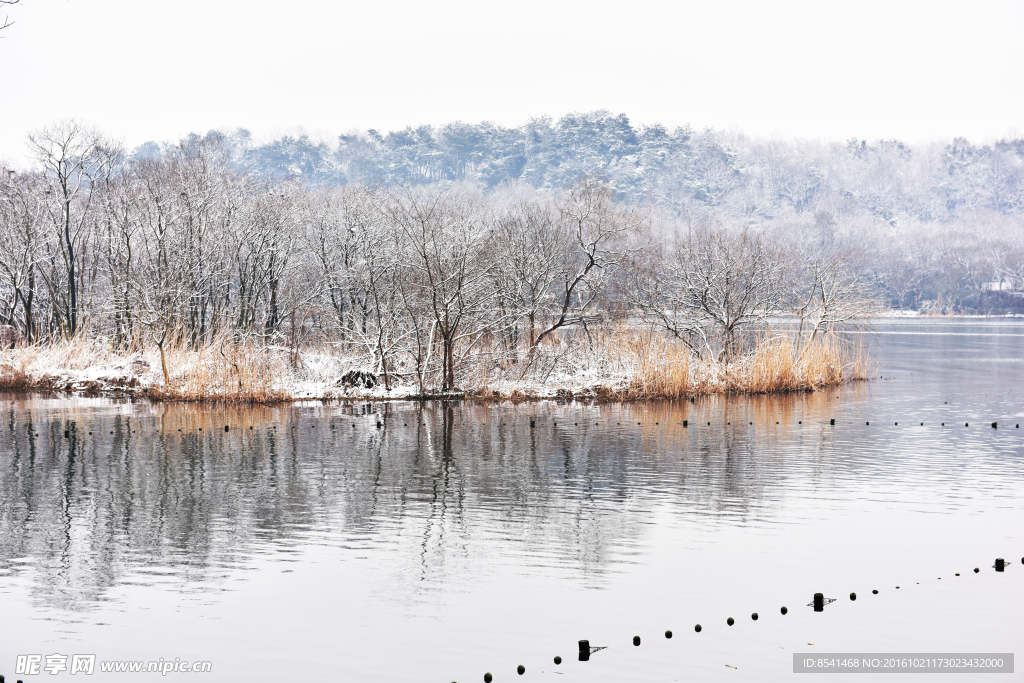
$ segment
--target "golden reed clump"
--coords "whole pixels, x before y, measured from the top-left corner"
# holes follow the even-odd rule
[[[862,344],[852,344],[834,335],[826,335],[811,342],[798,353],[794,338],[786,334],[759,338],[752,352],[728,364],[713,360],[700,360],[681,343],[663,337],[633,334],[621,348],[623,353],[633,354],[636,371],[629,386],[617,392],[616,398],[628,400],[643,399],[671,399],[721,393],[757,394],[799,391],[811,391],[869,377],[874,369]]]
[[[9,363],[5,358],[4,362],[0,362],[0,390],[22,390],[32,388],[32,379],[26,369],[28,359],[21,355]]]
[[[290,375],[285,356],[249,341],[232,341],[223,339],[194,349],[178,346],[166,350],[168,366],[176,369],[169,383],[155,384],[146,395],[155,400],[194,401],[212,400],[234,402],[269,403],[292,400],[288,390]]]

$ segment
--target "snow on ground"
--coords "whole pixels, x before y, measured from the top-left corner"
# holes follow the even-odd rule
[[[119,356],[100,342],[69,350],[61,347],[17,349],[0,352],[0,386],[10,388],[39,389],[79,393],[87,395],[152,395],[165,389],[159,353],[155,351]],[[285,400],[359,399],[370,400],[401,400],[423,395],[444,396],[436,386],[427,386],[423,392],[414,377],[392,376],[390,389],[386,389],[381,376],[361,363],[359,359],[314,352],[301,352],[293,357],[288,350],[270,350],[277,355],[261,380],[272,394]],[[520,378],[515,370],[506,374],[494,367],[487,377],[471,386],[448,394],[454,396],[554,398],[572,396],[596,396],[601,389],[616,391],[629,387],[632,372],[617,363],[598,362],[588,367],[572,364],[564,370],[551,370],[543,377]],[[197,354],[177,353],[169,365],[172,382],[181,385],[203,381],[208,374],[217,379],[205,379],[208,398],[226,397],[223,376],[230,376],[230,369],[212,353],[203,359]],[[200,372],[204,363],[225,366]]]
[[[38,347],[0,350],[0,388],[63,391],[91,395],[128,395],[175,400],[297,401],[343,399],[382,400],[440,396],[490,398],[602,398],[687,395],[724,391],[770,391],[811,389],[847,379],[845,358],[827,349],[815,369],[792,361],[792,346],[772,342],[727,366],[714,361],[696,361],[656,343],[645,346],[620,342],[594,345],[584,348],[556,344],[540,349],[517,364],[500,364],[489,354],[476,354],[459,361],[460,388],[443,394],[436,379],[421,386],[413,373],[391,374],[387,389],[377,368],[366,364],[366,356],[346,355],[330,348],[298,351],[282,347],[211,343],[197,350],[179,349],[166,352],[169,383],[165,379],[159,350],[119,354],[101,339]],[[769,357],[767,365],[757,359],[763,350]],[[758,379],[753,385],[744,383],[751,377]]]

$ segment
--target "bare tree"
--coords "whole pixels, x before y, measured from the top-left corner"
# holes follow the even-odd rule
[[[338,332],[344,343],[354,343],[366,333],[370,315],[366,278],[363,269],[365,262],[360,255],[362,245],[368,240],[376,240],[376,233],[384,230],[385,211],[380,207],[381,200],[374,189],[350,186],[341,188],[325,188],[314,193],[306,204],[306,246],[320,270],[322,296],[332,314]],[[392,251],[392,259],[399,255]]]
[[[319,190],[308,205],[306,245],[315,260],[322,282],[321,291],[345,340],[363,347],[374,356],[375,371],[381,374],[386,388],[391,388],[393,367],[392,355],[403,337],[401,321],[403,307],[400,290],[403,273],[402,260],[406,245],[403,231],[393,229],[383,194],[373,188],[350,187],[339,189]]]
[[[67,336],[72,337],[77,333],[80,315],[81,270],[79,266],[81,251],[89,224],[88,217],[93,195],[94,182],[122,155],[117,145],[103,139],[97,132],[74,121],[64,121],[29,135],[30,146],[38,162],[42,165],[47,183],[45,191],[47,216],[51,227],[57,236],[54,263],[57,267],[48,283],[54,295],[61,299],[62,325]]]
[[[609,279],[627,258],[626,238],[640,230],[644,223],[645,216],[638,210],[618,207],[612,202],[611,188],[597,178],[587,177],[571,190],[559,205],[555,239],[566,245],[565,251],[558,255],[560,261],[551,279],[552,305],[541,329],[532,342],[532,346],[539,344],[543,339],[557,330],[570,325],[585,325],[596,317],[593,309]]]
[[[0,30],[6,29],[15,23],[9,19],[9,15],[5,15],[5,19],[0,23]],[[19,4],[21,0],[0,0],[0,5],[10,6]]]
[[[914,307],[920,298],[922,286],[929,272],[921,262],[918,254],[903,244],[898,242],[890,245],[875,256],[874,263],[877,276],[889,293],[896,306],[902,308]]]
[[[807,350],[819,336],[839,329],[857,320],[866,320],[879,311],[881,307],[876,291],[866,277],[850,268],[851,254],[847,251],[813,256],[805,265],[806,275],[802,287],[806,288],[802,293],[798,293],[795,303],[800,320],[797,336],[797,360],[802,359]]]
[[[282,283],[291,267],[299,236],[294,224],[295,220],[294,201],[295,188],[270,186],[253,193],[246,205],[239,229],[231,233],[233,263],[238,286],[238,305],[236,329],[244,331],[257,332],[271,338],[279,332],[280,325],[287,314],[282,308]]]
[[[689,346],[698,356],[708,356],[729,363],[742,351],[741,331],[764,322],[780,310],[785,292],[787,258],[782,247],[773,240],[748,228],[733,231],[721,226],[705,226],[695,229],[691,240],[678,240],[651,273],[634,280],[633,299],[643,314]]]
[[[159,350],[165,384],[172,384],[165,351],[168,345],[182,329],[184,305],[190,298],[187,258],[182,258],[187,252],[188,231],[182,227],[186,224],[187,202],[180,191],[173,171],[165,165],[154,165],[147,169],[143,177],[145,194],[138,213],[137,244],[128,283],[132,293],[136,317],[141,325],[148,329],[152,340]]]
[[[97,180],[101,210],[95,218],[97,224],[95,232],[97,247],[105,263],[110,288],[114,334],[113,343],[116,348],[123,349],[128,347],[134,339],[134,319],[132,301],[132,294],[137,236],[143,212],[141,204],[146,199],[145,185],[134,163],[126,163],[112,169]]]
[[[203,138],[194,135],[187,137],[165,155],[161,163],[143,166],[150,174],[165,174],[172,189],[168,197],[179,206],[181,227],[185,235],[180,246],[182,250],[177,256],[182,262],[190,293],[186,316],[182,322],[190,345],[194,348],[224,332],[232,331],[238,312],[232,311],[234,286],[230,271],[230,263],[236,233],[245,228],[244,219],[252,191],[247,175],[234,173],[231,168],[230,153],[222,138],[216,136]]]
[[[442,353],[442,391],[450,391],[456,388],[457,345],[463,344],[470,349],[501,320],[495,319],[491,305],[496,295],[489,278],[493,266],[488,260],[488,237],[486,208],[476,192],[460,189],[427,192],[408,189],[396,193],[389,205],[390,217],[396,227],[404,233],[409,245],[405,265],[409,273],[404,295],[406,310],[424,310],[429,312],[430,332],[425,337],[423,329],[416,335],[421,343],[426,342],[428,360],[434,332],[439,336]]]
[[[382,374],[386,391],[391,389],[390,355],[402,338],[400,331],[401,304],[399,290],[404,273],[394,255],[402,251],[402,234],[377,230],[368,233],[362,243],[362,262],[365,268],[374,329],[373,342],[378,361],[377,370]]]
[[[34,307],[36,295],[36,270],[46,233],[42,229],[43,218],[42,195],[39,187],[41,179],[35,174],[18,174],[0,166],[0,283],[0,291],[4,293],[3,310],[0,315],[12,329],[20,329],[25,340],[31,343],[37,340]],[[16,316],[20,304],[22,316]]]
[[[532,349],[537,341],[536,327],[543,315],[551,311],[556,295],[555,286],[563,272],[573,245],[559,229],[559,216],[557,207],[551,198],[535,196],[533,190],[522,187],[509,187],[499,199],[499,206],[493,229],[496,267],[494,273],[496,289],[499,293],[498,305],[503,313],[510,314],[513,324],[525,316],[528,347]],[[518,336],[517,325],[511,324],[508,343],[511,350],[515,349]]]

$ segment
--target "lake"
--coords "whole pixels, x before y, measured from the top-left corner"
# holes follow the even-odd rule
[[[486,671],[498,682],[543,677],[587,681],[792,681],[793,653],[1011,653],[1024,637],[1016,607],[1024,601],[1024,430],[1014,426],[1024,421],[1024,322],[1001,320],[885,320],[865,339],[879,364],[875,380],[812,393],[610,405],[574,402],[323,404],[238,408],[6,394],[0,397],[0,672],[10,681],[57,680],[71,673],[14,674],[18,655],[95,654],[97,661],[210,661],[209,681],[482,681]],[[818,613],[808,605],[816,591],[837,600]],[[577,640],[606,648],[578,662]],[[1002,574],[991,568],[997,556],[1012,562]],[[98,680],[134,680],[131,674],[100,674]],[[956,680],[992,680],[985,674],[957,674]],[[834,679],[824,674],[802,674],[797,680]]]

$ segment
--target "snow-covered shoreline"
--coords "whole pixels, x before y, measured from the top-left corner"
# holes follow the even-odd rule
[[[589,353],[550,347],[528,362],[502,366],[484,353],[462,359],[458,388],[444,392],[434,377],[421,381],[413,372],[390,370],[386,385],[380,369],[367,366],[364,358],[318,349],[300,351],[277,347],[237,346],[168,351],[164,360],[157,349],[118,354],[101,340],[7,349],[0,352],[0,389],[51,391],[93,396],[119,396],[180,401],[274,402],[352,400],[380,401],[440,398],[489,400],[504,399],[560,399],[627,400],[686,397],[720,393],[760,393],[813,390],[870,376],[869,362],[862,349],[824,340],[798,355],[786,336],[771,339],[730,364],[698,360],[684,350],[663,341],[609,344]],[[165,379],[163,359],[166,363],[169,382]]]

